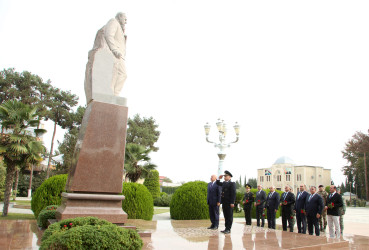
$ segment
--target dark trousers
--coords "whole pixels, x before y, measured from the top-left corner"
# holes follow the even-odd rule
[[[209,205],[209,211],[210,219],[212,224],[210,225],[213,227],[218,227],[219,225],[219,206],[215,205]]]
[[[251,212],[252,208],[251,204],[249,205],[244,205],[244,209],[245,217],[246,225],[250,225],[252,224],[251,221]]]
[[[229,206],[231,205],[229,204],[222,204],[222,207],[225,220],[225,229],[230,231],[233,223],[233,208]]]
[[[296,216],[298,231],[298,233],[301,233],[306,234],[306,218],[305,214],[301,213],[301,211],[296,211]]]
[[[261,220],[261,227],[265,227],[264,226],[265,219],[263,215],[262,217],[263,213],[264,207],[263,205],[260,205],[256,206],[256,214],[257,226],[260,226],[260,218]]]
[[[274,209],[271,209],[267,208],[267,212],[268,228],[270,228],[275,229],[276,221],[276,213]]]
[[[313,229],[315,226],[315,232],[316,236],[319,236],[320,234],[319,223],[319,219],[314,216],[307,216],[308,229],[309,235],[313,235]]]
[[[287,223],[288,221],[288,226],[290,230],[290,232],[293,232],[293,218],[291,218],[292,214],[292,212],[291,208],[286,207],[282,207],[282,221],[283,231],[287,231]]]

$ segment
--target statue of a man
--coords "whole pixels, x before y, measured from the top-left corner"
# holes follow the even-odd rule
[[[118,96],[123,87],[125,81],[127,77],[125,64],[126,44],[127,37],[125,34],[125,25],[127,22],[126,14],[119,12],[116,17],[108,21],[108,23],[97,32],[93,48],[89,53],[89,59],[86,67],[85,86],[86,95],[88,104],[94,98],[94,94],[111,94]]]

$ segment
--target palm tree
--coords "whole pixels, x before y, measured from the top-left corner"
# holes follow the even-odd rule
[[[37,129],[39,121],[36,107],[33,108],[16,100],[10,100],[0,105],[0,119],[2,128],[6,129],[6,133],[1,133],[0,148],[0,153],[6,166],[7,170],[5,185],[4,204],[2,216],[7,216],[12,187],[17,166],[22,167],[29,164],[34,164],[42,161],[41,153],[46,149],[41,142],[36,137],[47,131],[43,129]]]
[[[125,167],[126,177],[132,182],[137,182],[138,179],[142,177],[147,177],[150,173],[150,171],[156,168],[156,165],[150,163],[151,159],[149,156],[151,150],[147,149],[143,146],[137,144],[131,143],[126,144],[125,159]]]

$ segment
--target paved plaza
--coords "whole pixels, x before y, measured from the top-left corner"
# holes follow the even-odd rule
[[[222,218],[220,222],[220,230],[216,231],[205,229],[210,225],[208,220],[181,221],[179,220],[170,220],[169,213],[158,214],[154,216],[153,221],[133,220],[129,220],[127,224],[137,226],[138,229],[152,232],[151,237],[144,237],[144,250],[159,249],[245,249],[266,249],[270,250],[275,249],[369,249],[369,208],[347,208],[347,213],[345,216],[345,226],[344,235],[340,240],[336,239],[328,239],[324,233],[319,237],[286,232],[281,231],[281,220],[277,219],[277,230],[262,229],[255,226],[254,222],[252,226],[246,226],[243,218],[235,218],[231,235],[224,235],[219,231],[224,229],[224,219]],[[42,233],[37,227],[35,220],[2,220],[0,223],[0,249],[38,249]],[[9,213],[23,213],[26,209],[10,208]],[[27,213],[32,213],[29,209]]]

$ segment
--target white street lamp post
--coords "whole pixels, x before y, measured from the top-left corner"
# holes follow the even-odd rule
[[[229,148],[232,143],[234,143],[238,142],[239,138],[240,127],[237,123],[237,121],[233,127],[235,131],[236,135],[236,140],[232,142],[228,143],[226,143],[225,138],[226,140],[227,129],[226,125],[223,120],[218,119],[218,122],[216,123],[219,133],[219,143],[216,143],[209,140],[209,134],[211,126],[207,123],[204,127],[205,128],[206,140],[208,142],[214,144],[215,147],[219,149],[218,155],[219,159],[218,168],[218,176],[223,174],[223,166],[224,160],[226,156],[226,149]]]

